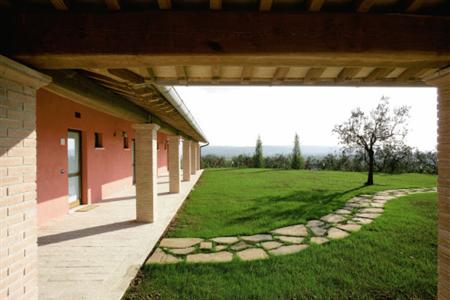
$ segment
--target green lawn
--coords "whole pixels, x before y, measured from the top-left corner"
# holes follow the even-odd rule
[[[323,245],[313,245],[298,254],[275,257],[263,261],[245,262],[234,261],[230,263],[201,265],[202,264],[154,265],[144,267],[135,283],[129,290],[124,299],[310,299],[434,299],[436,294],[436,222],[437,216],[436,193],[412,195],[393,200],[387,203],[385,212],[371,224],[364,226],[362,230],[342,240],[332,241]],[[368,189],[357,189],[351,192],[341,193],[358,187],[358,179],[362,180],[364,175],[327,172],[319,174],[312,174],[278,171],[279,177],[285,177],[284,181],[277,176],[273,177],[264,189],[267,198],[270,193],[268,186],[277,186],[279,191],[283,190],[281,182],[286,182],[286,188],[292,191],[298,190],[300,195],[309,195],[301,183],[290,183],[290,179],[301,181],[310,187],[317,186],[314,182],[325,188],[324,195],[339,195],[328,198],[327,205],[351,194],[383,188],[379,186]],[[239,186],[239,177],[251,173],[255,174],[255,180],[240,180],[247,186],[243,192],[250,191],[255,195],[256,181],[261,182],[257,171],[246,171],[208,171],[182,214],[184,219],[191,207],[214,206],[214,202],[207,206],[202,198],[207,189],[210,194],[214,191],[209,185],[221,186],[216,175],[231,172],[230,186]],[[400,176],[377,176],[378,183],[391,182],[386,188],[400,186],[430,186],[434,181],[433,177],[412,175]],[[196,228],[199,223],[217,226],[228,223],[229,213],[213,224],[202,215],[194,223]],[[247,208],[257,205],[236,191],[234,201],[244,198],[242,201]],[[222,192],[230,196],[231,188],[212,193],[217,196],[213,201],[223,200]],[[199,228],[201,235],[213,233],[212,228]],[[193,232],[192,225],[178,229],[187,234]],[[236,210],[237,203],[228,202],[224,206]],[[246,229],[269,225],[254,225],[246,221]],[[278,216],[266,207],[266,211],[280,223]],[[217,227],[213,227],[220,233],[233,232]],[[298,207],[287,201],[291,211]],[[275,174],[269,171],[260,173],[269,176]],[[251,211],[245,210],[246,214],[252,215]],[[328,182],[323,174],[328,174]]]
[[[397,175],[375,174],[375,186],[367,187],[363,185],[366,180],[367,173],[320,171],[308,171],[261,169],[207,169],[189,197],[168,234],[172,237],[209,237],[259,233],[287,225],[302,223],[312,219],[319,218],[343,206],[346,201],[358,194],[373,193],[380,190],[404,188],[425,187],[434,187],[436,183],[436,176],[417,174],[405,174]]]

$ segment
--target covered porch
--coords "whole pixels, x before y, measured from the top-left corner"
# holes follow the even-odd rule
[[[95,205],[93,209],[83,211],[85,207],[79,207],[67,215],[38,228],[38,270],[39,298],[44,299],[120,299],[141,266],[156,244],[202,174],[202,170],[191,176],[191,181],[182,181],[179,194],[169,193],[168,175],[159,176],[157,186],[158,196],[155,203],[155,217],[153,223],[136,222],[136,201],[134,188],[126,190]]]

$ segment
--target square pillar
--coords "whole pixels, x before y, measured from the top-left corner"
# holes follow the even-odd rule
[[[180,193],[180,158],[179,154],[180,136],[168,136],[168,160],[169,182],[169,193]]]
[[[36,139],[36,90],[50,83],[51,78],[5,57],[0,55],[0,299],[10,300],[21,299],[38,300],[38,283],[37,210],[36,178],[37,174]]]
[[[200,145],[197,141],[196,145],[197,147],[197,164],[196,169],[199,170],[201,169],[201,150]]]
[[[183,180],[186,181],[190,181],[191,169],[191,141],[187,139],[184,139],[183,144]]]
[[[197,142],[193,141],[191,143],[191,174],[194,175],[196,174],[197,166]]]
[[[437,299],[450,299],[450,68],[439,72],[428,79],[427,83],[432,85],[438,88],[438,144],[437,148],[438,164],[438,292]]]
[[[151,223],[154,221],[154,205],[157,195],[157,133],[159,126],[155,124],[134,124],[133,127],[135,130],[135,160],[136,182],[136,221]]]

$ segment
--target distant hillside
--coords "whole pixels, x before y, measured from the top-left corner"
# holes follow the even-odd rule
[[[248,146],[208,146],[203,148],[202,149],[202,155],[212,154],[220,156],[224,156],[228,158],[242,154],[246,154],[251,155],[254,153],[254,147]],[[331,146],[322,146],[302,145],[301,148],[302,154],[305,156],[323,156],[336,151],[339,150],[339,147]],[[268,145],[263,147],[263,152],[265,156],[269,156],[277,154],[290,154],[292,150],[292,146],[272,146]]]

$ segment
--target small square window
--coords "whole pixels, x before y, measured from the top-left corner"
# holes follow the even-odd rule
[[[97,132],[95,132],[95,148],[103,148],[103,141],[102,134]]]
[[[129,142],[128,137],[123,137],[123,148],[125,149],[129,149]]]

